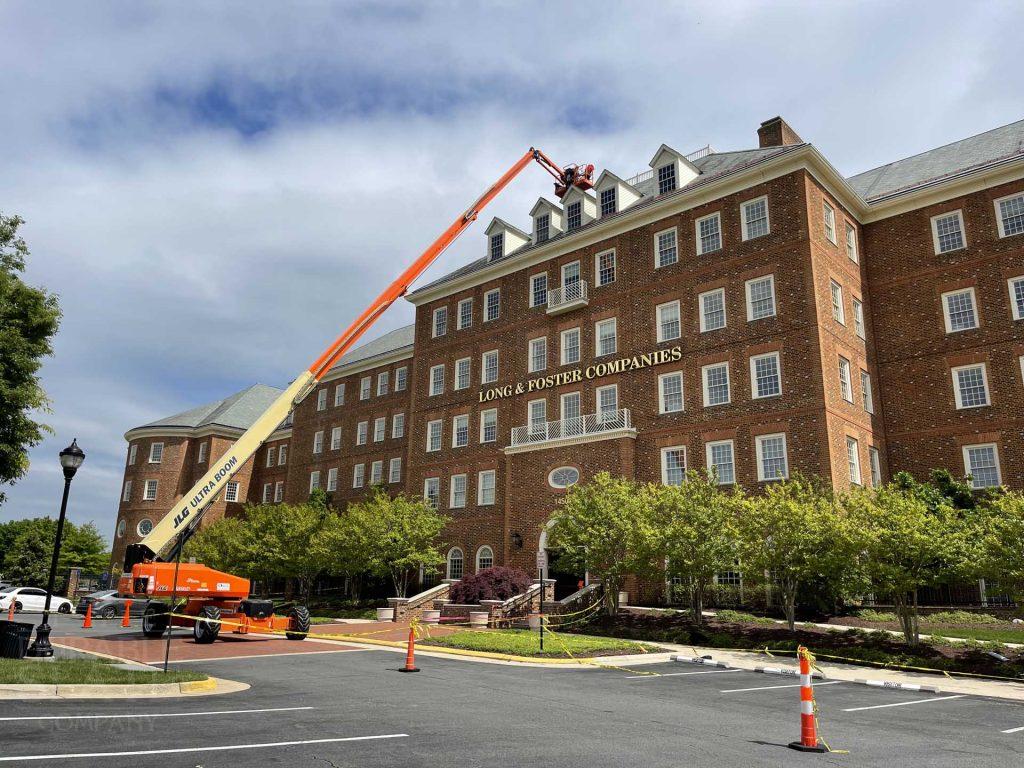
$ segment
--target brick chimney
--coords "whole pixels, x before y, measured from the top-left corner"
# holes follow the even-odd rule
[[[759,144],[760,148],[790,145],[804,143],[800,137],[781,117],[777,116],[761,123],[758,130]]]

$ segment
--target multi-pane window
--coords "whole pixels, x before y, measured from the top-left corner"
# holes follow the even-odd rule
[[[576,201],[566,206],[566,223],[567,231],[573,231],[582,225],[582,201]]]
[[[846,252],[849,259],[855,263],[859,263],[856,228],[851,223],[846,222],[845,226],[846,238]]]
[[[536,400],[528,403],[528,422],[531,434],[544,433],[547,419],[546,412],[547,400]]]
[[[1019,194],[997,200],[995,204],[998,232],[1001,238],[1024,233],[1024,194]]]
[[[480,442],[483,443],[496,441],[497,435],[498,414],[496,409],[489,409],[481,412],[480,419]]]
[[[768,212],[768,204],[766,196],[743,203],[741,207],[742,231],[742,240],[748,240],[768,234],[770,230]]]
[[[400,457],[390,458],[389,465],[388,483],[398,483],[401,479],[401,463],[402,461]]]
[[[860,373],[860,381],[861,385],[863,406],[866,412],[870,413],[874,413],[873,396],[872,384],[870,374],[866,371],[862,369]]]
[[[395,391],[403,391],[407,388],[408,372],[407,367],[403,366],[396,369],[395,384]]]
[[[388,394],[390,383],[388,371],[384,371],[377,374],[377,395],[380,396]]]
[[[392,438],[395,439],[404,437],[405,425],[405,413],[395,413],[392,418]]]
[[[477,556],[477,572],[493,567],[494,556],[493,555],[493,550],[488,546],[483,546],[478,549]]]
[[[310,493],[320,488],[320,470],[315,470],[310,473],[310,478],[309,489]]]
[[[530,307],[544,306],[547,304],[548,282],[548,277],[546,273],[543,273],[532,276],[530,281],[531,287],[530,294],[531,300]]]
[[[1008,285],[1010,298],[1012,309],[1012,317],[1016,320],[1024,319],[1024,276],[1008,279]]]
[[[963,409],[986,406],[990,404],[988,392],[986,368],[984,364],[978,364],[952,368],[955,399],[957,409]]]
[[[720,250],[722,246],[721,221],[720,213],[716,213],[697,219],[695,223],[697,254],[702,255]]]
[[[338,468],[329,468],[328,474],[326,490],[330,492],[336,491],[338,478]],[[265,487],[265,496],[267,491],[269,491],[269,487]]]
[[[686,467],[686,446],[673,446],[661,449],[661,459],[662,481],[663,485],[682,485],[685,479]]]
[[[286,464],[287,454],[287,445],[281,445],[278,449],[278,466],[282,466]]]
[[[834,208],[828,203],[824,201],[823,206],[823,217],[825,234],[828,240],[834,244],[836,243],[835,214]]]
[[[547,367],[547,337],[540,337],[529,341],[529,355],[528,368],[531,373],[545,370]]]
[[[785,434],[759,435],[755,442],[759,481],[769,481],[788,477],[788,464],[786,440]]]
[[[123,487],[122,500],[124,502],[130,501],[132,486],[132,480],[126,480]]]
[[[657,324],[657,342],[663,342],[669,340],[677,339],[681,336],[680,305],[679,301],[675,301],[660,305],[656,308]]]
[[[676,169],[675,162],[662,166],[657,169],[658,185],[659,194],[663,194],[675,190],[677,182]]]
[[[356,437],[356,445],[364,445],[367,443],[368,435],[368,421],[362,421],[357,424]]]
[[[473,298],[468,298],[459,301],[457,305],[458,309],[457,328],[461,330],[471,327],[472,323],[473,309]]]
[[[726,327],[727,317],[726,319],[725,289],[722,288],[700,294],[698,298],[700,306],[700,332],[707,332]]]
[[[937,254],[958,250],[964,248],[966,244],[964,234],[962,211],[958,210],[936,216],[931,218],[934,249]]]
[[[490,257],[492,260],[500,258],[504,252],[504,233],[501,232],[493,234],[490,238],[489,251]]]
[[[370,398],[371,394],[371,376],[366,376],[360,379],[360,400],[366,400]]]
[[[146,480],[144,486],[143,500],[150,501],[157,499],[158,484],[158,480]]]
[[[484,297],[484,302],[485,306],[484,317],[484,321],[492,321],[498,319],[500,315],[500,289],[494,289],[486,293]]]
[[[132,444],[129,446],[128,459],[127,463],[130,465],[134,465],[137,458],[137,454],[138,444]]]
[[[614,282],[616,278],[616,254],[614,250],[609,250],[596,255],[595,262],[596,284],[598,287],[608,285]]]
[[[164,446],[163,442],[155,442],[150,445],[149,463],[161,463]]]
[[[364,486],[365,480],[365,464],[359,463],[354,466],[353,471],[353,477],[352,488],[360,488]]]
[[[577,392],[563,394],[560,398],[561,410],[561,419],[565,422],[571,422],[563,427],[567,435],[577,434],[580,430],[581,425],[577,422],[582,413],[581,406],[581,394]]]
[[[977,314],[975,308],[974,288],[970,288],[946,293],[942,295],[946,332],[950,333],[973,329],[978,327]]]
[[[458,548],[454,548],[448,553],[447,564],[447,573],[446,578],[452,580],[458,580],[462,578],[464,574],[464,559],[462,550]]]
[[[469,414],[464,414],[453,417],[452,447],[466,447],[469,443]]]
[[[370,484],[373,486],[381,484],[383,480],[383,460],[378,460],[371,463],[371,469]]]
[[[774,274],[746,281],[747,311],[748,321],[753,321],[769,317],[776,316],[776,307],[774,285]]]
[[[659,233],[655,235],[656,252],[656,267],[662,267],[676,263],[679,258],[678,254],[677,235],[676,229],[671,229]]]
[[[445,366],[443,364],[430,367],[430,379],[429,394],[432,396],[442,394],[444,390],[445,372]]]
[[[605,189],[600,192],[600,215],[604,217],[615,213],[617,209],[617,191],[615,186]]]
[[[265,504],[271,502],[273,485],[270,483],[266,483],[263,487],[261,502]]]
[[[342,432],[341,427],[333,427],[331,433],[331,439],[330,446],[331,450],[339,450],[341,447],[341,434]]]
[[[275,503],[279,503],[283,500],[284,486],[283,481],[279,481],[275,483],[274,494],[274,499]]]
[[[663,414],[684,411],[683,379],[682,371],[659,375],[659,412]]]
[[[733,484],[735,480],[734,445],[733,440],[724,440],[706,443],[706,464],[709,472],[713,472],[717,479],[719,484]]]
[[[493,350],[484,353],[482,357],[482,369],[481,380],[484,384],[497,382],[499,371],[499,354],[497,350]]]
[[[324,446],[324,431],[320,430],[314,434],[313,446],[312,453],[317,454],[322,453]]]
[[[438,477],[434,477],[424,479],[424,497],[427,503],[432,507],[436,509],[439,503],[440,482]],[[449,561],[449,571],[452,571],[451,565],[452,561],[450,556]],[[460,551],[459,563],[461,572],[461,551]],[[457,578],[461,578],[461,574]]]
[[[580,297],[578,289],[581,277],[580,261],[575,261],[562,266],[561,271],[561,275],[562,285],[564,289],[576,288],[578,290],[567,290],[563,293],[566,299],[575,299]]]
[[[203,442],[200,443],[198,448],[197,463],[205,463],[207,459],[207,455],[208,443]]]
[[[863,306],[862,302],[858,298],[853,298],[852,303],[854,316],[855,330],[856,334],[862,339],[866,338],[865,333]]]
[[[879,488],[882,483],[880,460],[880,455],[878,449],[874,447],[869,447],[868,451],[871,482],[871,488]]]
[[[327,388],[321,388],[317,393],[317,403],[316,407],[317,411],[322,411],[326,409],[327,405]]]
[[[846,439],[846,444],[848,460],[848,469],[851,484],[858,485],[862,485],[859,451],[859,444],[857,439],[848,436]]]
[[[466,504],[467,478],[467,474],[457,474],[450,477],[450,508],[464,508]]]
[[[547,241],[550,236],[550,214],[543,214],[535,218],[535,236],[537,244]]]
[[[596,345],[595,355],[599,356],[614,354],[617,350],[617,325],[616,318],[611,318],[598,322],[595,327]]]
[[[1001,477],[998,456],[998,450],[996,444],[964,445],[963,450],[965,473],[970,476],[972,487],[976,489],[1001,486]]]
[[[463,358],[456,361],[455,366],[455,373],[454,388],[458,390],[469,388],[471,381],[471,358]]]
[[[374,422],[374,434],[373,438],[374,442],[381,442],[385,439],[386,433],[386,417],[377,417]]]
[[[447,334],[448,312],[447,307],[441,307],[434,310],[433,315],[433,329],[432,334],[434,338]]]
[[[272,446],[268,447],[266,457],[266,467],[272,467],[275,462],[275,448]]]
[[[344,404],[345,394],[345,384],[344,382],[336,384],[334,398],[334,406],[337,407]]]
[[[580,349],[581,345],[579,328],[574,328],[564,331],[560,333],[561,345],[561,364],[564,365],[580,362]]]
[[[723,362],[702,367],[703,391],[703,399],[705,407],[730,403],[730,384],[728,363]]]
[[[237,502],[239,499],[239,483],[234,481],[227,483],[225,487],[225,501],[230,502]]]
[[[841,356],[838,359],[838,372],[841,396],[846,401],[852,403],[853,399],[851,376],[851,365],[849,360]]]
[[[494,470],[486,470],[478,473],[478,505],[493,505],[495,501],[496,474]]]
[[[845,311],[843,299],[843,292],[842,287],[836,280],[830,280],[830,288],[833,318],[838,322],[845,325]]]
[[[751,384],[752,398],[763,398],[775,396],[781,394],[781,382],[779,353],[775,352],[751,357],[750,362]]]
[[[441,450],[442,444],[442,430],[443,424],[441,420],[428,421],[427,427],[426,450],[432,452]]]

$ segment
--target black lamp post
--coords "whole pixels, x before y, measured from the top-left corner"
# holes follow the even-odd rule
[[[77,446],[77,437],[71,445],[60,452],[59,456],[65,480],[63,495],[52,556],[42,620],[36,631],[36,638],[26,653],[33,657],[53,657],[53,650],[49,640],[51,629],[48,623],[51,597],[55,586],[55,581],[71,480],[85,459],[85,453]]]

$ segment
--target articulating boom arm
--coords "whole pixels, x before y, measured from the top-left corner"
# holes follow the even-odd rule
[[[534,159],[556,179],[556,194],[560,197],[572,186],[590,189],[593,166],[569,166],[561,169],[539,150],[531,148],[460,216],[330,345],[316,361],[294,381],[221,457],[210,462],[210,469],[175,505],[141,542],[128,546],[123,570],[128,573],[135,563],[158,558],[180,534],[194,527],[206,508],[234,475],[277,428],[296,404],[304,398],[330,369],[358,340],[383,312],[387,310],[456,238],[470,226],[485,206],[492,200]]]

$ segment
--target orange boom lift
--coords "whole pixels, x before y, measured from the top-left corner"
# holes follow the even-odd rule
[[[249,599],[250,580],[192,563],[180,563],[181,550],[207,508],[233,476],[332,367],[460,234],[476,220],[482,210],[533,160],[555,178],[555,194],[561,199],[573,186],[585,190],[593,186],[594,165],[558,166],[539,150],[532,147],[443,232],[299,377],[292,383],[219,459],[210,462],[210,470],[186,493],[141,542],[127,546],[123,573],[117,591],[124,597],[183,597],[185,606],[172,614],[170,604],[153,600],[143,614],[143,633],[153,637],[162,635],[169,625],[191,626],[197,643],[214,642],[224,621],[241,635],[253,629],[285,630],[288,639],[305,639],[309,628],[309,612],[304,606],[294,606],[286,616],[275,615],[272,601]]]

